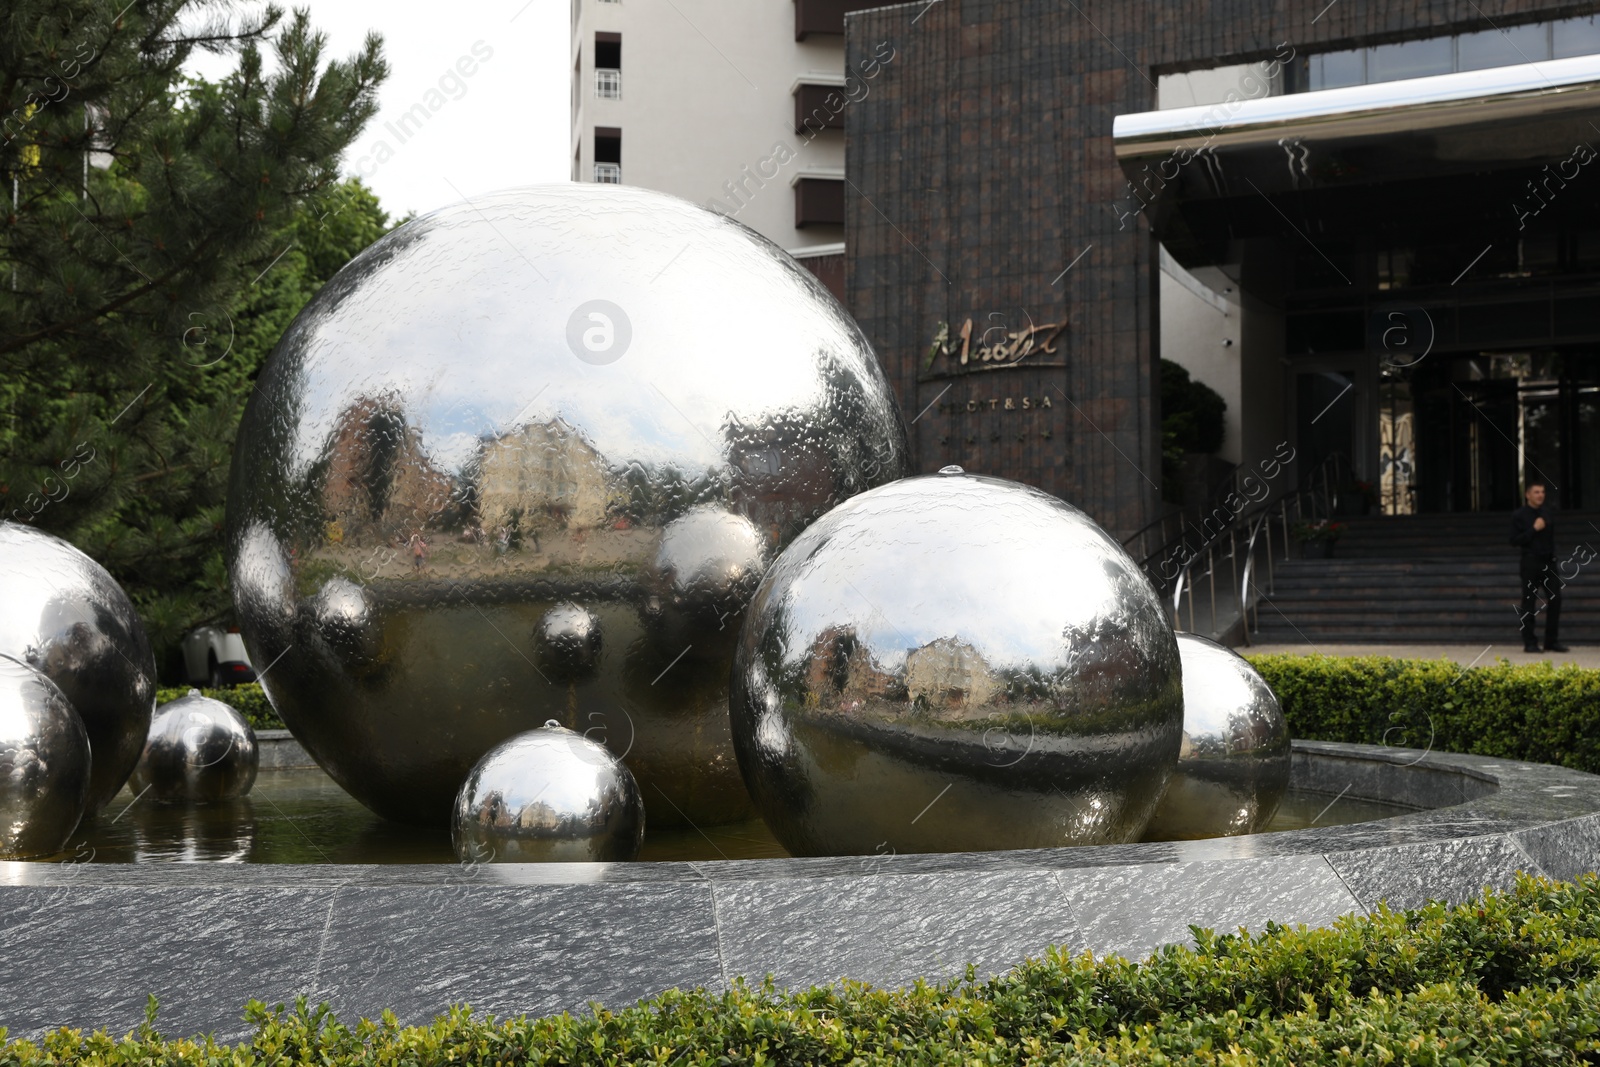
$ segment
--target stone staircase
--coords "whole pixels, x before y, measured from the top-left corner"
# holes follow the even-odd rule
[[[1518,551],[1509,544],[1509,513],[1340,518],[1348,527],[1328,560],[1293,559],[1276,564],[1272,589],[1260,603],[1259,632],[1252,634],[1253,643],[1518,643]],[[1600,513],[1563,513],[1557,526],[1558,563],[1569,559],[1564,574],[1578,573],[1565,585],[1560,638],[1566,644],[1600,643]],[[1596,556],[1583,566],[1586,544]]]

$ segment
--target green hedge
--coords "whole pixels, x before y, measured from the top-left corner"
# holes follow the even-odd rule
[[[1352,657],[1277,654],[1248,657],[1278,696],[1293,738],[1414,747],[1560,765],[1600,774],[1600,670],[1538,663],[1512,664],[1502,660],[1469,669],[1446,660],[1404,660],[1378,656]]]
[[[260,684],[250,683],[230,688],[199,690],[203,695],[222,701],[239,711],[256,730],[280,730],[286,728],[269,702]],[[186,695],[191,687],[158,688],[156,702],[158,707]]]
[[[401,1027],[391,1015],[347,1027],[321,1008],[251,1005],[245,1010],[255,1036],[237,1046],[161,1038],[154,1018],[124,1039],[63,1029],[38,1041],[0,1044],[0,1067],[323,1065],[327,1067],[421,1067],[425,1065],[662,1064],[1291,1064],[1394,1063],[1551,1064],[1593,1062],[1600,1056],[1600,881],[1592,875],[1564,885],[1523,876],[1513,890],[1459,905],[1346,917],[1327,929],[1270,927],[1256,935],[1195,931],[1195,947],[1168,947],[1142,964],[1049,952],[1005,975],[888,991],[854,983],[790,993],[738,983],[727,993],[673,991],[622,1010],[500,1021],[458,1009],[424,1027]]]

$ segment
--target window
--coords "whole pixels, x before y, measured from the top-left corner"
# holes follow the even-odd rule
[[[596,32],[595,37],[595,91],[597,97],[607,99],[621,99],[621,64],[622,42],[621,34],[613,32]]]
[[[621,129],[611,127],[596,127],[594,143],[594,181],[598,183],[621,184]]]

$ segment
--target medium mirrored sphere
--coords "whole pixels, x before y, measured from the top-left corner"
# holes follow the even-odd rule
[[[94,755],[89,797],[89,813],[102,809],[125,783],[144,746],[154,704],[156,675],[153,652],[141,621],[126,593],[99,564],[64,540],[23,525],[0,522],[0,651],[42,671],[61,689],[86,729]]]
[[[751,794],[778,839],[796,855],[985,850],[1125,842],[1140,837],[1176,763],[1183,721],[1177,646],[1153,587],[1119,545],[1081,511],[1037,489],[953,470],[877,488],[839,506],[797,538],[769,569],[753,600],[740,635],[730,700],[735,746]]]
[[[90,742],[79,717],[63,693],[45,674],[10,656],[0,654],[0,858],[17,859],[54,854],[62,850],[86,812],[91,780]]]
[[[187,695],[160,707],[154,715],[147,743],[128,785],[137,794],[147,793],[154,800],[207,804],[242,797],[250,792],[258,773],[258,749],[254,731],[242,715],[228,704],[203,695],[192,688]]]
[[[873,353],[848,313],[792,258],[739,223],[663,194],[616,186],[567,184],[513,190],[438,211],[397,228],[351,262],[302,310],[268,360],[243,419],[233,459],[226,548],[240,629],[282,720],[335,780],[374,811],[399,820],[444,824],[465,774],[493,745],[555,717],[625,757],[662,823],[713,823],[748,817],[751,808],[730,747],[726,703],[733,644],[749,597],[768,560],[837,502],[905,473],[904,426]]]
[[[1271,821],[1288,787],[1291,768],[1290,738],[1286,722],[1274,693],[1254,667],[1231,649],[1194,634],[1178,633],[1177,637],[1182,665],[1184,708],[1183,740],[1177,769],[1146,836],[1152,840],[1175,840],[1257,833]]]
[[[625,764],[602,745],[551,721],[543,728],[519,734],[492,749],[474,767],[456,797],[451,840],[462,861],[491,862],[622,861],[635,859],[643,842],[646,811],[637,784]]]

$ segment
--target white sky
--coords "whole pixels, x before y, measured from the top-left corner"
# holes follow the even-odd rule
[[[423,213],[481,193],[538,182],[565,181],[570,178],[570,0],[463,0],[443,5],[410,0],[287,0],[286,6],[309,6],[313,26],[329,35],[328,54],[342,59],[355,52],[370,29],[380,32],[391,73],[380,91],[380,109],[343,161],[346,173],[361,171],[392,218],[411,210]],[[395,134],[402,115],[419,103],[432,108],[426,122]],[[214,57],[203,56],[191,65],[195,72],[214,79],[228,67]],[[471,58],[476,72],[465,78],[455,69],[462,56]],[[492,53],[486,61],[473,56],[473,47]],[[379,163],[380,141],[393,153]]]

